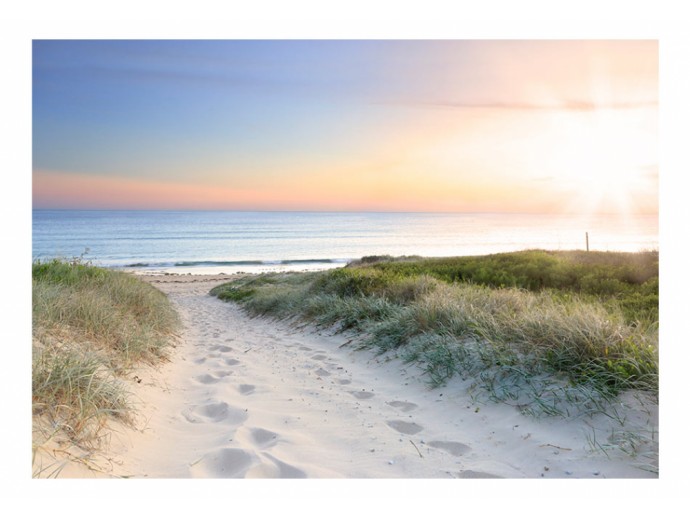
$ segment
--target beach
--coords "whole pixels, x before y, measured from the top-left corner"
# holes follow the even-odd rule
[[[347,335],[261,318],[250,318],[237,306],[209,295],[209,289],[233,277],[226,275],[143,275],[139,277],[166,293],[182,318],[183,330],[168,363],[140,368],[125,381],[134,397],[136,420],[132,427],[114,423],[109,427],[107,448],[83,462],[71,463],[63,468],[60,477],[195,478],[345,478],[349,479],[566,478],[658,478],[648,460],[658,448],[658,405],[623,396],[617,412],[625,418],[614,421],[603,415],[581,418],[530,418],[508,404],[480,401],[471,393],[472,380],[453,379],[445,386],[431,389],[418,369],[393,357],[356,349]],[[651,438],[632,456],[611,445],[619,435]]]

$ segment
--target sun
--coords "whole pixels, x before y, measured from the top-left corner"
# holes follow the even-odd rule
[[[650,179],[649,171],[657,161],[655,132],[651,129],[647,114],[635,113],[620,113],[624,110],[601,109],[563,116],[559,122],[559,141],[553,144],[553,148],[544,150],[549,168],[560,189],[572,194],[570,210],[585,213],[599,212],[624,214],[636,212],[640,197],[652,196],[656,189]]]

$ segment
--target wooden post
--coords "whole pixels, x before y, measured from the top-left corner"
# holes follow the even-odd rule
[[[589,252],[589,239],[588,232],[586,232],[586,251]]]

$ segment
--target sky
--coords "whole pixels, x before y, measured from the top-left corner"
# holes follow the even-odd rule
[[[658,42],[649,40],[34,40],[32,46],[32,131],[33,207],[65,209],[149,209],[593,213],[658,213]]]

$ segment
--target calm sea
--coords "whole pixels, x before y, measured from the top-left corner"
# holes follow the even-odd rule
[[[658,216],[597,216],[448,213],[334,213],[290,212],[168,211],[69,211],[33,210],[33,260],[43,260],[55,257],[69,259],[80,256],[96,265],[122,269],[185,273],[221,273],[319,269],[341,266],[350,260],[369,255],[418,255],[432,257],[484,254],[537,248],[556,250],[586,249],[585,233],[589,233],[590,250],[617,251],[633,251],[658,249]]]

